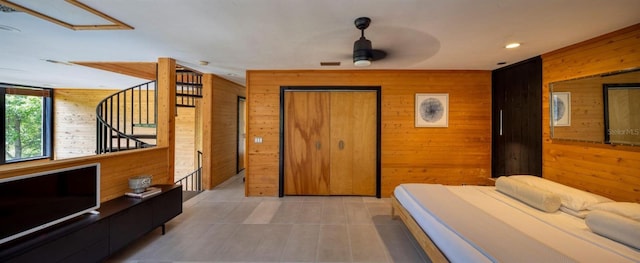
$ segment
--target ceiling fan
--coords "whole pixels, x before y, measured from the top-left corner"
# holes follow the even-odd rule
[[[385,51],[372,48],[371,41],[366,39],[364,35],[364,30],[370,26],[371,19],[367,17],[358,17],[354,22],[357,29],[361,30],[361,36],[358,40],[354,42],[353,55],[353,59],[354,65],[360,67],[365,66],[369,66],[371,62],[383,59],[387,54]]]

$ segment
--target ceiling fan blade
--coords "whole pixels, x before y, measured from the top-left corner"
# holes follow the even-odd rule
[[[372,49],[371,51],[372,57],[372,61],[375,61],[380,60],[386,57],[387,55],[387,53],[385,51],[376,49]]]

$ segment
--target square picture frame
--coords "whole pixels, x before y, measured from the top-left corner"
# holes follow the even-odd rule
[[[571,126],[571,92],[553,92],[552,95],[551,122],[552,121],[554,127],[559,126]]]
[[[415,127],[448,127],[449,95],[448,93],[416,93],[415,98]]]

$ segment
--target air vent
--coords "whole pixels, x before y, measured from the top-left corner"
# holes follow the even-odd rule
[[[340,66],[341,63],[339,62],[320,62],[320,65],[323,66]]]

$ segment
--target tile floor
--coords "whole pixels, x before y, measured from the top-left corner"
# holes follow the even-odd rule
[[[408,262],[428,262],[428,258],[418,247],[406,228],[399,219],[392,220],[390,214],[390,200],[365,197],[305,197],[289,196],[281,198],[269,197],[244,197],[243,174],[239,174],[213,190],[202,193],[184,203],[183,213],[168,223],[166,235],[162,236],[158,228],[109,258],[106,262]]]

